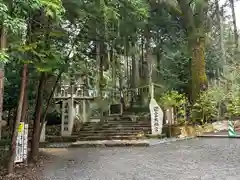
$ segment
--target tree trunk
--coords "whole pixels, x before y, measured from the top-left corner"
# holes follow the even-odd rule
[[[27,76],[26,79],[26,83],[24,93],[25,91],[24,96],[23,105],[21,117],[21,121],[25,123],[23,124],[28,124],[28,73],[25,75]],[[26,160],[28,159],[24,159],[24,164],[27,164],[28,161]],[[27,152],[28,154],[28,151]]]
[[[205,70],[205,39],[202,37],[198,37],[200,38],[196,38],[194,42],[191,43],[192,51],[192,61],[191,65],[192,83],[192,102],[195,103],[199,96],[200,92],[207,89],[207,78]]]
[[[216,11],[217,21],[218,26],[219,30],[219,41],[221,53],[221,62],[222,68],[221,66],[220,72],[222,72],[224,77],[225,77],[225,70],[226,60],[224,42],[224,32],[223,23],[220,11],[219,3],[218,1],[220,0],[215,0]]]
[[[15,125],[15,126],[12,138],[11,146],[10,157],[8,165],[8,173],[11,174],[14,172],[14,162],[16,154],[16,144],[18,129],[19,124],[21,120],[21,116],[23,104],[24,98],[25,90],[27,75],[27,66],[25,63],[23,69],[22,74],[21,87],[20,92],[20,96],[18,105],[17,114]]]
[[[235,6],[234,0],[229,0],[231,8],[232,13],[232,17],[234,29],[234,33],[235,39],[236,50],[237,50],[239,45],[238,38],[239,38],[238,33],[236,21]]]
[[[104,70],[103,65],[103,58],[100,54],[100,64],[99,69],[100,67],[99,71],[100,75],[99,73],[99,81],[100,79],[99,84],[99,89],[100,87],[99,95],[101,103],[100,112],[101,115],[100,116],[101,121],[105,120],[104,119],[104,114],[103,101],[104,103],[103,98],[103,87],[104,83],[103,74],[103,68]]]
[[[131,43],[132,52],[131,56],[132,62],[132,69],[131,82],[131,86],[130,86],[132,90],[132,98],[131,96],[132,100],[131,105],[134,105],[132,104],[136,101],[137,95],[137,91],[136,91],[140,77],[139,79],[139,66],[138,59],[136,57],[136,52],[137,54],[136,49],[137,49],[135,45],[133,44],[135,43]]]
[[[42,112],[43,100],[43,96],[44,88],[46,80],[46,75],[43,71],[40,76],[40,78],[39,82],[37,98],[34,117],[34,124],[33,135],[31,145],[31,160],[36,161],[38,160],[39,155],[39,151],[40,127],[41,118]]]
[[[11,137],[13,137],[13,135],[15,128],[14,130],[15,126],[15,123],[17,115],[17,107],[15,107],[13,111],[14,111],[13,114],[13,118],[12,123],[10,127],[11,131],[12,132]]]
[[[124,39],[124,60],[126,63],[126,77],[127,89],[129,86],[129,81],[130,83],[129,78],[130,78],[129,63],[128,55],[129,49],[128,51],[129,46],[128,41],[126,36]],[[128,97],[128,92],[127,95]]]
[[[191,70],[191,100],[193,104],[194,104],[199,97],[201,91],[207,89],[207,79],[205,65],[205,22],[208,10],[208,0],[205,0],[200,3],[195,3],[195,8],[191,8],[191,3],[185,0],[177,0],[182,12],[183,12],[182,20],[188,35],[189,47],[189,51],[190,49],[192,53]]]
[[[3,101],[4,85],[4,63],[0,63],[0,140],[1,138],[1,133],[2,129],[1,124],[3,112]],[[2,52],[5,52],[6,47],[7,33],[5,28],[3,26],[1,30],[1,31],[0,48]]]
[[[22,110],[21,121],[27,123],[27,116],[28,102],[28,98],[27,93],[25,96],[24,94],[24,99],[23,106]],[[25,91],[26,93],[26,90]]]
[[[62,72],[60,72],[55,82],[50,95],[47,101],[46,108],[43,115],[41,122],[40,132],[39,137],[40,139],[40,135],[44,125],[47,114],[51,100],[52,100],[54,93],[57,87],[59,81],[60,81],[62,74]]]
[[[132,60],[132,70],[131,83],[130,87],[132,88],[136,88],[136,81],[137,77],[136,70],[136,61],[135,50],[132,54],[131,58]],[[134,45],[131,47],[132,49],[135,48]]]
[[[149,92],[150,97],[153,98],[154,94],[152,93],[153,91],[153,85],[152,87],[153,79],[153,62],[151,56],[150,58],[151,53],[150,40],[150,29],[148,25],[147,24],[146,33],[146,44],[145,48],[146,52],[146,56],[145,59],[146,57],[147,67],[147,74],[148,78]]]
[[[7,126],[9,126],[10,127],[11,115],[12,108],[10,108],[8,109],[8,113]]]
[[[21,117],[21,121],[27,123],[27,118],[26,120],[28,108],[28,74],[27,72],[26,77],[25,89],[24,92],[25,92],[24,95],[24,99],[22,111]]]
[[[122,104],[123,110],[123,112],[126,108],[126,105],[124,97],[123,88],[123,78],[121,70],[122,69],[121,65],[122,66],[120,61],[117,61],[117,69],[119,69],[119,84],[120,98],[120,103]]]
[[[117,89],[116,78],[116,72],[117,74],[116,69],[116,58],[114,50],[113,46],[114,48],[115,43],[114,42],[111,48],[111,53],[110,57],[112,66],[112,78],[113,84],[112,99],[112,103],[115,103]]]
[[[100,110],[100,119],[102,122],[103,118],[103,109],[102,104],[103,100],[102,95],[102,83],[103,83],[102,81],[103,77],[102,79],[103,73],[103,67],[102,67],[103,65],[101,55],[101,46],[100,41],[97,41],[96,44],[96,53],[97,69],[98,73],[97,74],[97,95],[98,103]]]
[[[141,39],[141,55],[139,67],[140,77],[141,78],[140,81],[140,85],[144,84],[145,86],[144,82],[145,84],[144,68],[145,70],[144,61],[144,45],[145,41],[144,40],[144,36],[142,36]],[[144,104],[144,90],[143,88],[139,88],[139,99],[141,104]]]

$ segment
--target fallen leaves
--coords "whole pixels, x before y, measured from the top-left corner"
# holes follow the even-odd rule
[[[1,167],[0,165],[1,172],[0,176],[0,180],[41,180],[41,169],[42,169],[45,162],[50,160],[51,158],[45,154],[41,154],[38,162],[36,163],[29,163],[28,165],[24,164],[17,164],[15,167],[15,172],[14,174],[6,175],[7,171],[7,169],[3,166]]]

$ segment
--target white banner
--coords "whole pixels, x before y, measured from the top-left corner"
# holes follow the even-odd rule
[[[158,135],[162,134],[163,118],[163,112],[162,110],[154,98],[153,97],[150,101],[149,107],[150,111],[151,119],[151,125],[152,135]]]

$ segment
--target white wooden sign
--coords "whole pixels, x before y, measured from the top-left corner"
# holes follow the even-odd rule
[[[28,149],[27,144],[28,146],[28,124],[24,124],[24,122],[20,122],[18,129],[18,132],[16,144],[16,152],[15,163],[20,163],[27,159]]]
[[[22,122],[20,122],[18,129],[18,133],[16,143],[16,152],[15,163],[18,163],[23,162],[23,141],[24,127],[24,123]]]
[[[151,127],[152,135],[158,135],[162,134],[163,118],[163,112],[162,110],[154,98],[151,98],[149,106],[151,118]]]
[[[28,156],[28,124],[25,124],[24,127],[24,135],[23,150],[23,160],[27,160]]]

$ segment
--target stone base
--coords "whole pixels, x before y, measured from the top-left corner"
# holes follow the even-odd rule
[[[146,140],[99,140],[95,141],[86,141],[68,142],[64,142],[40,143],[40,147],[43,148],[83,148],[100,147],[126,147],[130,146],[135,147],[145,147],[150,146],[150,142]]]
[[[89,120],[89,122],[100,122],[100,118],[98,117],[91,117]]]
[[[63,131],[65,132],[61,132],[61,136],[64,137],[71,137],[72,133],[71,132]]]
[[[67,137],[57,136],[47,136],[46,138],[47,142],[52,142],[56,143],[61,142],[59,143],[64,142],[76,142],[78,137],[79,136],[71,136]]]
[[[166,134],[153,135],[151,134],[148,134],[144,135],[148,138],[155,139],[161,139],[166,137]]]
[[[184,140],[192,139],[195,137],[187,137],[185,138],[170,138],[158,139],[138,140],[108,140],[88,141],[79,141],[71,143],[72,142],[66,142],[56,143],[58,142],[52,143],[40,143],[40,147],[43,148],[96,148],[115,147],[144,147],[153,146],[161,144],[174,142]]]
[[[141,146],[150,146],[149,141],[143,140],[102,140],[98,141],[78,141],[74,143],[72,143],[70,147],[117,147],[134,146],[138,147]]]

